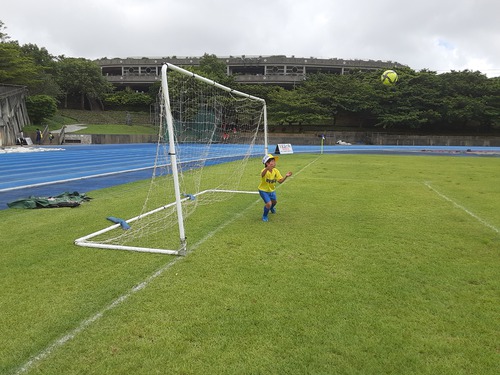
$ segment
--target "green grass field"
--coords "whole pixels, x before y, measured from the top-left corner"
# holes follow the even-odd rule
[[[80,134],[158,134],[158,129],[151,125],[147,126],[145,125],[136,125],[132,126],[117,124],[104,124],[100,125],[93,124],[91,125],[85,125],[86,128],[73,133]]]
[[[277,164],[282,173],[292,169],[295,175],[279,187],[277,212],[268,223],[261,222],[262,203],[256,195],[245,195],[203,209],[186,224],[190,253],[181,257],[84,248],[73,245],[73,240],[107,226],[106,216],[130,217],[137,214],[137,204],[128,193],[143,183],[85,192],[94,199],[75,209],[2,210],[0,244],[0,374],[442,374],[500,374],[500,159],[493,157],[337,155],[285,155]],[[257,187],[260,161],[251,159],[245,182]]]
[[[82,134],[156,134],[157,130],[151,123],[150,113],[144,112],[110,111],[97,111],[79,110],[59,109],[55,115],[48,119],[45,119],[43,124],[34,124],[25,126],[22,130],[26,133],[34,133],[37,128],[43,129],[46,124],[50,131],[60,130],[64,125],[79,124],[84,124],[87,128],[77,133]],[[127,115],[130,116],[131,125],[126,125]]]

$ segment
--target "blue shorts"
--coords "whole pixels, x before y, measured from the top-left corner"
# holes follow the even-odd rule
[[[276,192],[275,191],[271,192],[267,192],[260,190],[259,189],[259,193],[262,198],[266,204],[270,201],[277,201],[276,194]]]

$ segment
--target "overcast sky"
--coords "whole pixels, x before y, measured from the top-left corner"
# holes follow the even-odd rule
[[[205,52],[219,57],[236,56],[282,55],[300,57],[383,60],[402,63],[416,70],[427,69],[440,73],[452,70],[478,70],[490,76],[500,76],[500,0],[423,0],[417,1],[389,0],[146,0],[2,0],[0,7],[0,19],[7,28],[3,31],[21,44],[31,43],[47,49],[50,54],[91,59],[121,57],[202,56]]]

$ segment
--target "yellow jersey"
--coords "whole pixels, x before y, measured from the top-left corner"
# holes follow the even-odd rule
[[[262,177],[261,178],[261,181],[258,187],[258,189],[266,192],[272,192],[274,191],[276,187],[276,183],[283,178],[280,172],[277,168],[273,168],[271,172],[267,170],[266,174]],[[266,169],[264,168],[261,172],[261,176],[263,171]]]

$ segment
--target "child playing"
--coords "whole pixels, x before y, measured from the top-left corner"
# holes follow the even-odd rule
[[[289,177],[293,174],[290,171],[286,173],[285,177],[282,176],[279,170],[275,168],[278,157],[276,157],[271,154],[267,154],[262,160],[265,167],[261,172],[261,181],[258,187],[259,193],[265,203],[262,220],[267,223],[268,219],[268,212],[275,213],[275,206],[277,203],[275,188],[277,182],[281,184]]]

